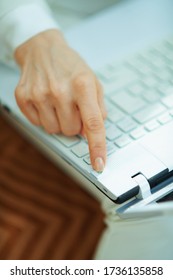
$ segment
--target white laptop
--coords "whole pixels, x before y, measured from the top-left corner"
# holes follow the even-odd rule
[[[14,91],[19,78],[19,73],[1,64],[0,69],[0,92],[1,112],[18,128],[53,160],[84,184],[97,188],[117,204],[121,204],[117,211],[122,217],[134,216],[130,213],[141,213],[140,209],[146,208],[149,214],[154,202],[164,200],[166,196],[171,196],[173,192],[172,176],[173,172],[173,0],[123,0],[110,8],[86,20],[79,26],[67,32],[66,37],[69,42],[87,61],[96,73],[104,86],[108,117],[105,123],[107,134],[107,163],[104,172],[100,175],[91,168],[87,142],[79,136],[67,137],[60,135],[48,135],[41,129],[30,124],[17,107],[14,96]],[[167,203],[163,208],[164,212],[173,208],[173,203]]]

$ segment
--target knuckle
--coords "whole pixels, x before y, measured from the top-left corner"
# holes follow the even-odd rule
[[[96,116],[95,116],[88,118],[88,119],[85,124],[86,129],[91,132],[97,132],[103,129],[103,124],[101,120]]]
[[[61,102],[62,99],[63,101],[66,96],[67,91],[65,86],[62,84],[53,84],[55,85],[51,86],[51,96],[57,100]]]
[[[89,75],[86,73],[82,73],[80,74],[76,77],[74,78],[73,83],[74,88],[78,90],[79,92],[83,92],[84,91],[85,93],[85,90],[89,83]]]
[[[59,97],[61,90],[60,86],[58,84],[55,84],[51,85],[50,89],[51,87],[51,95],[56,98]]]
[[[38,87],[34,87],[32,90],[31,97],[31,101],[37,104],[39,104],[45,102],[45,101],[47,98],[49,94],[48,95],[48,91],[47,88]]]
[[[15,90],[15,97],[16,101],[19,106],[23,106],[26,102],[25,91],[24,86],[18,85]]]
[[[24,91],[24,87],[20,85],[18,85],[15,90],[15,94],[16,98],[21,98],[19,97],[23,96]]]

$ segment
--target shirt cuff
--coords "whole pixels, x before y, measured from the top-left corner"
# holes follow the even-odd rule
[[[34,3],[32,4],[24,5],[17,8],[5,15],[0,21],[1,28],[0,29],[0,42],[1,47],[0,58],[3,61],[7,63],[14,59],[13,55],[16,48],[20,45],[25,42],[32,37],[39,33],[49,29],[60,29],[58,24],[53,18],[49,9],[46,5],[39,5]]]

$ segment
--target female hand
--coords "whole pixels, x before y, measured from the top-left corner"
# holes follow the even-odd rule
[[[62,133],[67,136],[79,134],[82,132],[86,135],[88,141],[92,166],[97,171],[103,171],[106,159],[106,150],[105,135],[104,120],[106,116],[106,112],[103,100],[103,93],[101,85],[92,71],[80,56],[72,49],[68,45],[62,35],[58,30],[48,30],[35,36],[17,48],[15,52],[15,59],[21,69],[21,77],[15,93],[17,103],[24,115],[29,119],[32,124],[43,127],[49,133]]]

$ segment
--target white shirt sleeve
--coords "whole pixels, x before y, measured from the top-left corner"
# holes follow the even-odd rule
[[[32,1],[33,0],[27,1],[21,1],[19,0],[15,1],[5,0],[1,0],[0,3],[0,60],[4,62],[9,65],[14,63],[14,52],[17,47],[32,37],[41,32],[50,29],[59,29],[58,23],[52,18],[51,12],[48,6],[45,1],[40,0]],[[18,5],[11,4],[15,2]]]

